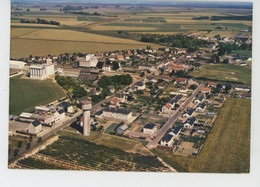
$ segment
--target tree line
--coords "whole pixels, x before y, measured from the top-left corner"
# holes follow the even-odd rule
[[[193,52],[195,51],[200,47],[206,47],[207,43],[208,44],[210,43],[207,41],[201,40],[194,38],[189,37],[184,35],[170,35],[152,34],[141,34],[140,39],[141,42],[148,42],[152,43],[165,44],[172,47],[185,48],[189,49],[188,53],[189,52]]]
[[[128,73],[127,75],[123,75],[107,76],[102,76],[97,83],[99,87],[103,88],[107,88],[109,86],[115,86],[116,88],[122,85],[130,85],[132,83],[133,79]]]
[[[32,23],[43,24],[58,25],[59,27],[60,23],[56,21],[48,21],[43,19],[37,18],[36,20],[22,19],[20,19],[20,22],[23,23]]]

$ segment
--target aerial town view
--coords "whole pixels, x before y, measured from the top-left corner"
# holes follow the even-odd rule
[[[135,1],[94,1],[80,0],[71,2],[67,0],[49,0],[45,1],[33,0],[11,0],[11,26],[10,73],[8,165],[9,169],[44,169],[67,170],[113,171],[218,173],[250,173],[251,88],[252,58],[252,26],[253,3],[247,2],[149,1],[145,0]]]

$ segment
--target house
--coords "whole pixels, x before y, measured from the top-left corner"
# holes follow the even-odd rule
[[[186,87],[181,87],[179,90],[179,92],[183,92],[184,93],[188,91],[188,88]]]
[[[187,83],[187,79],[185,78],[177,78],[177,80],[176,80],[178,84],[186,84]]]
[[[208,85],[210,87],[216,88],[217,87],[217,83],[213,82],[209,82]]]
[[[152,123],[149,123],[145,125],[143,129],[143,133],[146,134],[150,134],[150,135],[154,134],[157,130],[157,129],[156,125]]]
[[[114,93],[115,91],[115,90],[114,86],[108,86],[110,93]]]
[[[147,76],[146,79],[146,81],[154,83],[158,82],[157,81],[157,79],[156,79],[151,76]]]
[[[116,107],[120,107],[119,100],[117,97],[115,97],[111,100],[110,104],[111,102],[111,105],[114,105]]]
[[[170,103],[166,103],[162,108],[162,112],[165,113],[166,113],[170,114],[171,112],[172,107]]]
[[[102,70],[102,71],[106,72],[110,72],[111,70],[111,66],[109,65],[103,65]]]
[[[168,83],[165,81],[162,82],[157,85],[159,89],[165,89]]]
[[[63,102],[58,105],[63,108],[65,112],[70,113],[74,113],[74,109],[72,104],[67,102]]]
[[[184,118],[189,118],[193,116],[195,110],[191,108],[187,110],[183,115]]]
[[[137,90],[144,90],[145,89],[145,85],[144,82],[140,81],[139,80],[136,84],[137,88]]]
[[[204,96],[201,96],[197,97],[194,101],[194,103],[199,104],[204,100]]]
[[[189,84],[187,85],[192,85],[196,84],[194,85],[199,85],[194,78],[190,78],[192,79],[189,79],[187,83]]]
[[[59,120],[61,120],[65,118],[65,111],[62,109],[61,109],[57,111],[58,115],[56,115],[56,121]]]
[[[123,55],[117,55],[117,59],[120,61],[124,61],[125,60]]]
[[[202,112],[200,113],[204,112],[205,108],[206,108],[206,104],[204,103],[200,103],[196,108],[197,113],[198,112]]]
[[[204,86],[201,90],[201,93],[211,93],[211,88],[205,87]]]
[[[180,126],[174,126],[171,130],[171,132],[169,134],[173,136],[174,138],[178,136],[181,131],[182,127]]]
[[[127,109],[116,108],[112,108],[108,107],[103,110],[103,112],[102,117],[116,120],[121,121],[129,121],[132,117],[132,111]]]
[[[121,93],[115,95],[119,100],[120,103],[125,103],[126,101],[126,95]]]
[[[124,124],[120,126],[119,126],[116,131],[117,131],[118,134],[124,134],[124,133],[128,128],[128,126]]]
[[[247,92],[251,90],[249,87],[241,86],[235,86],[234,89],[238,91],[247,91]]]
[[[160,144],[164,146],[168,146],[168,147],[172,146],[173,142],[174,142],[173,135],[169,134],[166,135],[161,139]]]
[[[186,54],[186,49],[178,49],[178,48],[175,50],[176,54]]]
[[[141,95],[145,97],[150,97],[150,93],[146,91]]]
[[[37,134],[42,130],[42,126],[40,122],[38,120],[34,120],[36,121],[31,122],[28,127],[28,133],[33,134]]]
[[[196,121],[196,119],[194,118],[189,118],[189,120],[188,118],[184,124],[184,128],[187,129],[192,129]]]
[[[49,112],[50,112],[50,107],[42,105],[43,106],[37,106],[34,108],[36,113],[41,114],[45,114]]]

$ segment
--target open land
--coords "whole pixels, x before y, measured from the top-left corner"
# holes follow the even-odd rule
[[[250,155],[250,109],[251,105],[250,100],[234,99],[229,98],[226,102],[221,110],[219,115],[203,147],[199,156],[195,158],[175,156],[175,155],[167,153],[157,148],[153,152],[159,156],[165,159],[166,162],[177,169],[177,167],[180,171],[197,172],[206,172],[229,173],[245,173],[249,172],[250,161],[249,163]]]
[[[10,106],[9,113],[15,115],[19,114],[24,111],[29,112],[33,111],[34,107],[37,105],[46,104],[61,98],[65,96],[64,92],[57,83],[53,82],[53,80],[42,80],[44,81],[36,80],[24,79],[19,76],[20,77],[16,77],[10,78]]]
[[[225,81],[231,81],[242,82],[246,84],[251,84],[251,68],[247,67],[243,67],[235,65],[229,64],[212,64],[210,65],[205,65],[200,67],[200,70],[196,70],[191,73],[192,76],[197,77],[203,77],[211,79],[215,79]]]

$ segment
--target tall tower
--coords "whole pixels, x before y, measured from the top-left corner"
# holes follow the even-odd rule
[[[83,115],[83,135],[85,136],[89,136],[90,134],[90,111],[92,107],[92,105],[91,101],[90,101],[85,98],[81,98],[80,101],[82,105]]]

